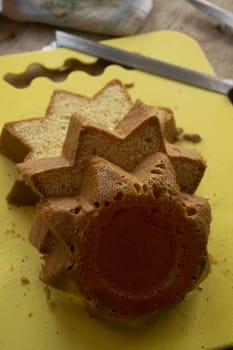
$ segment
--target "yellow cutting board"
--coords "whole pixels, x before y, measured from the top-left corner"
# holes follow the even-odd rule
[[[34,213],[34,208],[8,206],[5,198],[14,180],[14,164],[0,154],[0,211],[1,215],[0,240],[0,349],[7,350],[21,349],[40,350],[103,350],[107,349],[136,350],[183,350],[216,349],[233,344],[233,152],[233,107],[225,96],[206,91],[135,70],[128,70],[115,65],[109,66],[101,76],[91,76],[81,72],[73,72],[63,83],[56,83],[44,78],[37,78],[25,89],[14,88],[3,79],[7,73],[22,74],[31,63],[38,63],[52,70],[60,68],[67,59],[77,59],[89,65],[95,62],[95,58],[64,49],[58,49],[47,52],[37,52],[0,57],[0,128],[7,121],[31,117],[43,116],[53,88],[61,88],[91,96],[112,78],[118,78],[127,84],[133,84],[129,91],[133,99],[140,98],[148,104],[163,105],[173,108],[178,126],[183,127],[186,132],[201,134],[203,141],[195,146],[207,161],[208,167],[204,178],[198,190],[198,194],[210,200],[213,217],[209,246],[212,263],[211,273],[198,290],[191,293],[175,308],[147,322],[128,324],[121,324],[92,318],[85,312],[81,300],[53,290],[50,302],[47,302],[43,284],[38,279],[41,264],[41,260],[38,253],[27,240],[29,229]],[[211,74],[215,74],[198,44],[192,39],[180,33],[163,31],[109,41],[112,45],[202,71]],[[185,146],[194,148],[193,144],[182,141]]]

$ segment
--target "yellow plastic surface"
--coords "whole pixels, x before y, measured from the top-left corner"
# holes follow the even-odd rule
[[[212,206],[213,219],[209,244],[209,251],[212,262],[211,273],[198,290],[191,293],[175,308],[141,325],[124,325],[92,318],[84,311],[81,300],[53,290],[50,303],[47,302],[43,284],[38,279],[41,264],[41,260],[38,253],[27,240],[29,229],[34,213],[34,208],[17,207],[9,206],[5,200],[14,178],[14,164],[0,154],[0,221],[0,349],[7,350],[19,349],[42,350],[105,350],[109,349],[134,350],[185,350],[214,349],[233,344],[233,155],[233,107],[225,96],[203,90],[134,70],[127,70],[115,65],[109,66],[101,76],[94,77],[81,72],[72,73],[67,80],[61,83],[55,83],[45,78],[35,79],[27,89],[15,89],[2,79],[6,73],[23,73],[30,63],[39,63],[50,69],[55,69],[61,66],[66,59],[76,58],[87,64],[95,63],[96,59],[64,49],[60,49],[49,52],[38,52],[0,57],[0,125],[2,129],[4,122],[23,118],[43,116],[53,88],[62,88],[92,96],[110,79],[117,78],[128,84],[135,84],[128,90],[133,99],[140,98],[148,104],[169,106],[174,111],[177,124],[187,132],[200,134],[203,141],[195,146],[207,161],[208,167],[203,180],[198,190],[198,194],[209,199]],[[190,38],[182,34],[174,32],[157,32],[133,37],[112,40],[113,45],[212,74],[214,73],[198,44]],[[194,147],[192,143],[182,142],[188,147]]]

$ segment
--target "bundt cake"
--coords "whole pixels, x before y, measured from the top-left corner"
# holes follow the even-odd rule
[[[121,317],[134,317],[161,311],[175,304],[184,298],[187,292],[194,289],[202,279],[208,265],[207,244],[211,217],[209,204],[206,200],[183,192],[182,187],[194,190],[199,182],[205,168],[205,163],[198,154],[170,144],[165,141],[160,122],[153,108],[144,105],[141,101],[137,101],[121,122],[111,131],[82,119],[77,115],[72,115],[63,149],[63,153],[60,157],[26,161],[18,166],[21,176],[40,195],[41,199],[30,235],[30,241],[44,256],[44,263],[40,278],[47,284],[75,294],[80,294],[93,306],[105,313]]]
[[[86,168],[79,196],[43,200],[38,207],[30,238],[33,244],[44,253],[45,261],[40,278],[47,284],[66,291],[84,296],[92,305],[102,312],[119,317],[126,316],[134,317],[161,311],[175,304],[184,298],[187,292],[195,288],[200,282],[208,264],[207,244],[210,220],[210,209],[207,201],[193,195],[181,193],[176,182],[174,170],[166,154],[158,152],[144,158],[131,174],[105,159],[95,156],[91,158]],[[45,228],[50,230],[49,236],[44,236]]]

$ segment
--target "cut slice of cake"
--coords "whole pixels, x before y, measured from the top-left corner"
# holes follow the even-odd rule
[[[132,171],[139,162],[147,155],[158,152],[163,152],[168,154],[175,167],[178,183],[182,189],[183,178],[185,181],[185,188],[188,193],[197,187],[203,175],[205,168],[205,163],[199,154],[193,151],[185,151],[180,147],[176,146],[176,153],[171,151],[171,147],[167,146],[165,140],[157,114],[157,110],[146,105],[138,99],[122,121],[118,123],[115,129],[111,131],[83,119],[78,115],[72,116],[63,149],[63,154],[59,157],[54,157],[38,159],[30,159],[16,166],[20,175],[36,194],[42,198],[67,196],[79,192],[82,174],[86,164],[93,155],[98,155],[110,161],[128,171]],[[188,174],[184,174],[186,162],[188,165],[187,170]],[[190,176],[189,171],[196,175]],[[179,165],[183,163],[183,167]]]
[[[95,95],[91,98],[61,90],[55,90],[52,96],[44,118],[33,118],[20,121],[6,123],[2,131],[0,141],[0,148],[3,153],[16,162],[21,162],[28,159],[38,159],[48,157],[55,157],[60,155],[63,145],[69,122],[72,113],[77,113],[83,117],[100,125],[105,127],[110,130],[114,128],[117,124],[125,115],[133,105],[132,101],[125,87],[120,81],[115,79],[111,81]],[[32,192],[29,186],[25,185],[19,175],[16,176],[15,182],[7,198],[10,203],[17,204],[32,204],[37,200],[37,196]],[[154,107],[160,120],[163,132],[169,142],[174,142],[178,135],[172,111],[167,108],[158,108]]]

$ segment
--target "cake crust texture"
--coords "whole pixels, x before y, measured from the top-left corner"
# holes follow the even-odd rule
[[[193,194],[201,181],[206,165],[201,155],[194,150],[186,149],[174,144],[178,134],[173,115],[169,109],[147,105],[138,99],[133,103],[121,82],[113,80],[92,98],[74,95],[60,90],[54,92],[45,117],[5,125],[1,137],[1,145],[3,152],[9,142],[13,142],[7,155],[17,162],[17,177],[7,200],[16,203],[32,203],[39,199],[31,229],[29,240],[44,257],[40,278],[45,284],[67,292],[80,295],[92,308],[105,315],[120,317],[139,317],[160,312],[175,305],[198,286],[207,273],[209,264],[207,247],[211,220],[211,211],[208,201]],[[31,142],[37,131],[40,136],[39,141]],[[48,137],[54,125],[55,139]],[[18,144],[19,148],[14,152],[14,146]]]
[[[97,93],[92,98],[62,90],[55,90],[52,95],[44,117],[42,118],[32,118],[5,123],[0,138],[0,148],[1,152],[14,161],[18,163],[32,159],[37,159],[51,157],[56,157],[61,155],[64,142],[70,119],[72,114],[77,113],[84,118],[94,122],[107,129],[112,130],[130,109],[133,105],[131,98],[125,86],[121,81],[114,79],[108,83]],[[14,204],[34,204],[38,201],[38,197],[24,181],[18,173],[15,181],[7,197],[8,202]],[[169,108],[159,107],[153,107],[156,112],[160,122],[163,133],[168,142],[175,142],[178,134],[173,113]]]
[[[197,286],[208,265],[207,243],[210,223],[210,209],[207,201],[198,197],[180,192],[172,165],[166,154],[158,152],[144,158],[133,172],[128,172],[103,158],[95,156],[88,163],[79,196],[43,200],[38,208],[31,234],[31,241],[37,248],[46,247],[43,223],[49,227],[50,235],[47,245],[44,265],[41,275],[42,282],[72,293],[83,295],[88,301],[101,310],[115,316],[127,316],[133,317],[162,311],[182,300],[186,294]]]
[[[18,166],[21,176],[41,198],[30,236],[30,241],[44,256],[44,263],[40,277],[44,283],[69,292],[82,295],[90,304],[105,313],[119,317],[136,317],[162,311],[182,300],[188,292],[194,289],[200,282],[208,266],[207,245],[211,218],[210,207],[206,200],[182,191],[181,187],[191,178],[189,172],[201,165],[205,165],[201,157],[195,153],[170,144],[165,140],[160,123],[154,110],[145,105],[137,100],[123,120],[111,131],[81,118],[77,115],[72,116],[64,145],[62,157],[26,161]]]
[[[33,190],[39,197],[43,198],[67,196],[79,192],[82,175],[86,163],[92,156],[96,154],[110,161],[128,171],[132,171],[141,160],[147,155],[158,152],[163,152],[168,155],[174,167],[176,173],[177,181],[182,191],[192,194],[197,187],[202,177],[206,167],[204,160],[198,153],[193,150],[189,150],[170,144],[165,140],[159,120],[155,110],[147,106],[142,101],[137,100],[131,109],[112,131],[83,119],[78,115],[73,115],[71,118],[61,156],[57,157],[44,158],[36,160],[31,159],[20,164],[17,167],[20,176]]]

